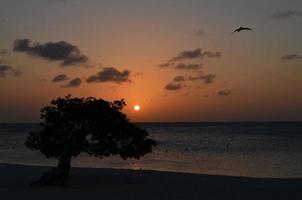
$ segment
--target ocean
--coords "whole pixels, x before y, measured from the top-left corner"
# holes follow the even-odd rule
[[[167,171],[235,176],[259,177],[272,178],[302,178],[302,122],[250,122],[246,123],[240,122],[213,122],[211,123],[139,123],[138,125],[144,128],[150,133],[150,137],[156,140],[158,144],[152,153],[147,155],[139,160],[123,160],[117,156],[101,159],[82,154],[72,160],[72,166],[77,167],[106,168],[123,168],[139,170],[154,170]],[[29,151],[24,144],[29,131],[39,130],[38,124],[0,124],[0,163],[55,166],[57,161],[52,159],[46,159],[43,155],[36,151]]]

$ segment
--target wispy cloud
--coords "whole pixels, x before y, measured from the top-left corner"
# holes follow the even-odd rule
[[[216,75],[212,74],[208,74],[204,75],[201,71],[200,73],[201,75],[195,77],[189,76],[180,75],[173,78],[172,82],[168,83],[165,87],[166,90],[170,90],[174,91],[176,90],[180,90],[184,88],[190,89],[191,87],[190,85],[184,84],[188,81],[201,81],[205,84],[209,84],[213,83],[215,78],[216,78]]]
[[[219,52],[215,52],[205,51],[203,52],[201,48],[198,48],[194,50],[188,50],[180,52],[179,54],[171,59],[169,60],[173,62],[186,60],[197,59],[203,59],[205,57],[213,58],[217,58],[221,57],[221,53]]]
[[[165,87],[166,90],[172,91],[176,91],[182,89],[183,86],[181,84],[177,83],[168,83]]]
[[[221,90],[217,92],[217,96],[223,97],[224,96],[228,96],[233,92],[230,90]]]
[[[285,55],[280,58],[283,60],[293,60],[302,59],[302,54],[287,54],[289,55]]]
[[[60,74],[56,76],[55,76],[52,81],[55,82],[60,82],[64,81],[69,80],[69,77],[65,74]]]
[[[192,81],[201,80],[206,84],[208,84],[213,83],[215,78],[216,78],[216,75],[212,74],[208,74],[206,75],[202,75],[195,77],[190,76],[188,79]]]
[[[172,68],[182,70],[200,70],[204,65],[204,64],[200,62],[205,58],[211,58],[209,59],[215,58],[219,58],[223,55],[219,51],[215,52],[208,51],[204,51],[200,48],[199,48],[192,50],[188,50],[180,52],[178,55],[168,60],[168,62],[159,65],[159,67],[164,68]]]
[[[85,81],[89,83],[100,82],[112,82],[120,84],[121,83],[127,82],[131,82],[130,77],[130,73],[132,73],[128,70],[120,71],[118,69],[111,67],[105,67],[95,75],[90,76],[90,77]]]
[[[18,77],[22,75],[22,72],[19,70],[15,69],[11,66],[10,65],[0,64],[0,78],[5,78],[10,76],[13,77]]]
[[[172,80],[175,82],[184,82],[186,80],[185,77],[180,75],[181,76],[177,76]]]
[[[173,67],[175,63],[171,62],[167,62],[167,63],[160,64],[159,67],[164,68]]]
[[[13,50],[16,52],[22,52],[35,57],[43,58],[50,61],[59,61],[61,62],[61,66],[76,65],[83,65],[87,66],[88,62],[88,57],[83,54],[79,49],[77,46],[71,44],[64,41],[56,42],[48,42],[43,44],[39,43],[30,44],[32,42],[28,39],[17,39],[14,41]]]
[[[67,87],[72,88],[79,87],[80,86],[82,82],[81,78],[78,77],[73,79],[66,85],[61,87]]]
[[[176,69],[191,70],[198,70],[202,68],[203,66],[203,64],[201,63],[195,64],[187,63],[189,64],[182,63],[180,63],[176,65],[175,66]]]
[[[203,66],[203,64],[201,63],[196,63],[198,64],[192,63],[177,63],[179,64],[175,63],[171,62],[172,63],[166,63],[159,65],[160,67],[165,68],[172,67],[176,69],[183,70],[198,70],[202,68]]]
[[[302,11],[300,10],[293,9],[289,10],[282,10],[284,11],[276,10],[272,15],[272,17],[276,19],[284,19],[292,17],[302,17]]]

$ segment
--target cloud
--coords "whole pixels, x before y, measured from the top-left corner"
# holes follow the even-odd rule
[[[66,85],[61,87],[68,87],[72,88],[79,87],[80,86],[82,82],[81,78],[78,77],[73,79]]]
[[[165,63],[159,65],[159,67],[164,68],[171,68],[185,70],[197,70],[201,69],[204,65],[201,63],[200,62],[200,60],[204,59],[205,57],[210,58],[219,58],[223,55],[219,52],[204,51],[203,52],[201,48],[198,48],[194,50],[189,50],[180,52],[178,55],[169,60]],[[197,60],[199,63],[196,63]]]
[[[0,78],[5,78],[9,76],[16,77],[18,77],[22,75],[22,72],[19,70],[14,69],[13,67],[8,65],[2,64],[0,64]]]
[[[56,76],[55,76],[52,81],[55,82],[59,82],[69,80],[69,77],[65,74],[60,74]]]
[[[298,55],[299,54],[287,54],[289,55],[282,56],[281,59],[284,60],[293,60],[302,59],[302,54]]]
[[[233,92],[230,90],[221,90],[217,92],[217,96],[223,97],[221,96],[227,96],[231,94]]]
[[[84,64],[84,65],[88,64],[88,57],[81,53],[81,52],[77,46],[71,44],[64,41],[56,42],[48,42],[43,44],[39,43],[31,44],[31,41],[28,39],[15,39],[13,47],[13,51],[18,52],[22,52],[35,57],[43,58],[50,61],[60,61],[62,66],[75,65]]]
[[[198,48],[194,50],[188,50],[180,52],[177,56],[169,60],[171,61],[175,61],[173,62],[186,60],[199,59],[203,59],[205,57],[213,58],[217,58],[221,57],[221,53],[219,52],[212,52],[208,51],[202,52],[202,49],[200,48]]]
[[[201,50],[201,48],[197,48],[199,49],[191,50],[184,51],[180,53],[175,57],[172,58],[171,61],[180,61],[188,59],[194,59],[202,57]]]
[[[209,75],[205,75],[201,78],[203,78],[205,84],[208,84],[213,83],[213,82],[216,77],[216,75],[212,74],[207,74]]]
[[[214,58],[220,58],[222,56],[220,52],[214,52],[206,51],[203,53],[202,54],[203,57]]]
[[[177,84],[171,83],[170,83],[166,85],[165,88],[166,90],[175,91],[182,89],[182,85],[178,83]]]
[[[180,84],[188,81],[195,81],[199,80],[203,81],[204,84],[209,84],[213,83],[215,78],[216,78],[216,75],[212,74],[203,75],[202,71],[201,73],[200,71],[201,75],[200,76],[194,77],[190,76],[186,77],[182,75],[177,76],[171,81],[173,82],[168,83],[165,87],[166,90],[174,91],[184,89],[182,88],[186,88],[188,90],[192,88],[191,86],[184,84]],[[201,88],[199,87],[195,88],[197,89]]]
[[[168,63],[160,64],[159,67],[164,68],[172,67],[176,69],[185,70],[197,70],[202,68],[203,66],[203,64],[201,63],[196,64],[188,63],[180,63],[176,64],[173,62],[166,62]]]
[[[173,67],[174,65],[174,63],[172,62],[169,62],[161,64],[160,63],[159,67],[164,68]]]
[[[202,68],[203,66],[203,64],[202,63],[198,64],[190,64],[190,63],[188,64],[180,63],[176,65],[175,68],[177,69],[192,70],[197,70]]]
[[[287,10],[283,11],[277,10],[273,13],[272,17],[276,19],[284,19],[292,17],[298,17],[298,16],[302,17],[302,11],[298,10],[296,10],[290,9],[292,10]]]
[[[184,82],[186,80],[184,76],[177,76],[172,80],[175,82]]]
[[[208,84],[213,83],[216,77],[216,75],[212,74],[208,74],[206,75],[202,75],[195,77],[191,77],[191,75],[188,79],[192,81],[201,80],[206,84]]]
[[[131,82],[130,77],[130,73],[132,73],[128,70],[120,71],[115,68],[111,67],[105,67],[95,75],[90,76],[90,77],[85,81],[89,83],[98,82],[114,82],[120,84],[124,82]]]

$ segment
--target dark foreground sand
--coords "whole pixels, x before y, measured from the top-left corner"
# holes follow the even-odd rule
[[[41,175],[43,171],[46,171],[49,167],[24,166],[18,165],[0,164],[0,200],[6,200],[19,199],[23,200],[42,199],[40,200],[79,199],[83,200],[98,199],[128,199],[151,200],[167,199],[171,200],[182,199],[196,199],[200,200],[215,199],[236,199],[247,200],[251,199],[255,200],[266,199],[302,200],[302,179],[263,179],[236,177],[216,176],[194,174],[148,171],[140,171],[116,169],[89,169],[73,168],[71,172],[70,186],[66,188],[54,186],[46,187],[30,186],[29,184]]]

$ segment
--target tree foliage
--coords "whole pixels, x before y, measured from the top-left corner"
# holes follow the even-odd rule
[[[104,100],[91,97],[87,98],[71,98],[71,96],[56,99],[52,101],[50,106],[44,107],[41,111],[41,119],[45,120],[41,124],[43,129],[38,132],[32,132],[27,139],[26,146],[33,150],[39,150],[48,158],[58,158],[65,154],[72,156],[76,156],[82,152],[85,152],[94,156],[101,157],[119,154],[123,159],[130,158],[134,158],[138,159],[145,154],[151,152],[153,146],[155,146],[155,141],[147,138],[148,134],[147,131],[131,123],[124,113],[121,112],[126,103],[123,99],[118,101],[110,102]]]
[[[156,142],[148,137],[147,131],[130,122],[126,115],[121,111],[126,104],[124,99],[110,102],[92,97],[84,98],[72,98],[71,95],[51,101],[51,105],[41,109],[42,129],[37,132],[31,132],[28,137],[25,143],[28,148],[32,150],[38,150],[48,158],[56,158],[60,160],[69,159],[78,155],[82,152],[101,158],[113,155],[120,155],[123,159],[132,158],[138,159],[148,153],[152,151],[152,147],[156,145]]]

